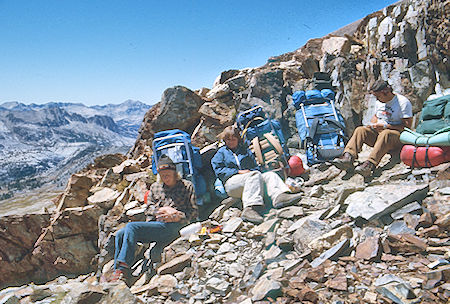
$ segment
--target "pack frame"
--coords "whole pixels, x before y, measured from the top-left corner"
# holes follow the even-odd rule
[[[324,162],[340,156],[343,152],[348,139],[345,132],[345,127],[341,122],[335,106],[334,100],[331,98],[321,97],[325,101],[320,103],[314,102],[308,103],[308,100],[302,101],[299,105],[302,115],[305,127],[307,128],[308,132],[305,139],[301,139],[300,148],[306,150],[308,162],[311,165],[317,163]],[[307,115],[305,107],[311,108],[318,107],[327,107],[331,105],[331,113],[326,114],[321,117],[312,117]],[[326,134],[331,134],[336,132],[336,143],[330,138],[332,145],[324,143],[324,139],[319,136],[317,140],[315,135]],[[333,132],[329,132],[321,131],[319,123],[320,120],[335,127]],[[319,147],[330,147],[332,146],[335,148],[322,149]],[[326,118],[332,116],[334,119]],[[312,124],[307,119],[312,120]]]
[[[262,172],[273,171],[280,174],[282,178],[286,179],[286,171],[284,169],[289,167],[287,158],[288,152],[283,149],[284,142],[283,144],[284,137],[280,138],[276,131],[270,118],[268,118],[262,106],[258,105],[239,113],[236,119],[237,126],[241,132],[241,138],[250,148],[253,153]],[[263,133],[252,138],[247,137],[249,128],[256,128],[265,121],[267,121],[270,127],[270,131]],[[259,111],[265,116],[257,116],[251,119],[244,125],[240,121],[240,117],[241,117],[249,113]],[[252,123],[257,121],[261,121],[259,124],[252,126]]]

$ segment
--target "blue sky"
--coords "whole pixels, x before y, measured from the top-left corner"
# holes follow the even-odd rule
[[[159,101],[162,93],[166,88],[176,85],[183,85],[193,90],[203,87],[211,87],[216,77],[224,70],[262,66],[269,57],[292,51],[304,45],[308,39],[321,37],[396,1],[327,0],[315,1],[262,0],[256,1],[201,0],[191,1],[126,1],[42,0],[38,1],[0,0],[0,102],[15,101],[26,103],[69,102],[81,102],[87,105],[118,103],[131,99],[153,104]]]

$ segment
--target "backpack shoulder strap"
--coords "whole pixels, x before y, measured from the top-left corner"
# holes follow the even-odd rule
[[[344,135],[346,130],[344,126],[341,122],[340,122],[334,119],[326,118],[328,119],[325,119],[326,122],[332,124],[336,126],[344,132]]]
[[[265,133],[264,136],[274,148],[277,152],[279,154],[283,154],[283,150],[281,145],[279,141],[275,136],[270,133]]]
[[[319,120],[319,118],[314,118],[309,128],[309,133],[306,138],[312,141],[313,141],[314,138],[316,134]]]
[[[256,157],[257,161],[259,164],[263,164],[264,163],[264,159],[262,153],[258,137],[254,137],[256,138],[253,138],[252,143],[253,150]]]

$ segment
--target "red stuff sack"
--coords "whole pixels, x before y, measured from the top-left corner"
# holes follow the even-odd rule
[[[288,175],[294,177],[298,176],[304,173],[305,169],[304,171],[303,163],[300,157],[296,155],[290,157],[289,162],[288,160],[290,170]]]
[[[433,146],[423,147],[417,147],[413,145],[404,145],[402,149],[400,154],[400,158],[402,162],[409,166],[414,167],[420,167],[427,168],[439,165],[445,162],[450,160],[450,151],[449,147],[437,147]]]

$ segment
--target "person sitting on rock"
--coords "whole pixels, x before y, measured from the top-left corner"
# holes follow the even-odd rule
[[[229,126],[219,135],[219,139],[224,140],[225,145],[220,148],[211,160],[211,164],[216,175],[223,183],[227,194],[232,197],[241,199],[243,206],[241,217],[244,220],[255,223],[261,223],[263,220],[262,214],[264,210],[264,203],[263,199],[264,191],[264,185],[266,185],[268,195],[272,199],[273,207],[280,208],[294,204],[301,199],[301,194],[296,194],[290,193],[290,189],[278,175],[274,172],[269,172],[261,173],[258,169],[256,161],[252,153],[241,140],[238,128],[234,126]]]
[[[146,243],[156,242],[156,246],[151,250],[152,262],[159,262],[163,248],[178,237],[180,229],[191,221],[197,219],[198,215],[194,188],[191,182],[180,178],[176,170],[176,166],[168,156],[164,155],[159,159],[157,168],[159,180],[150,186],[148,198],[148,207],[146,213],[148,217],[146,222],[133,222],[127,223],[125,227],[116,233],[115,240],[114,269],[115,268],[112,281],[121,279],[128,270],[134,261],[136,241]]]
[[[392,89],[386,81],[378,80],[371,85],[370,91],[377,99],[376,110],[376,114],[372,117],[370,125],[357,127],[351,138],[346,146],[342,157],[334,161],[334,165],[342,170],[350,170],[354,169],[356,173],[360,174],[365,177],[370,177],[384,155],[388,152],[392,154],[399,152],[403,144],[400,141],[400,134],[405,127],[410,128],[412,123],[412,107],[411,103],[406,97],[399,94],[393,93]],[[373,148],[369,156],[368,160],[355,168],[353,164],[362,148],[363,144],[367,144]]]

